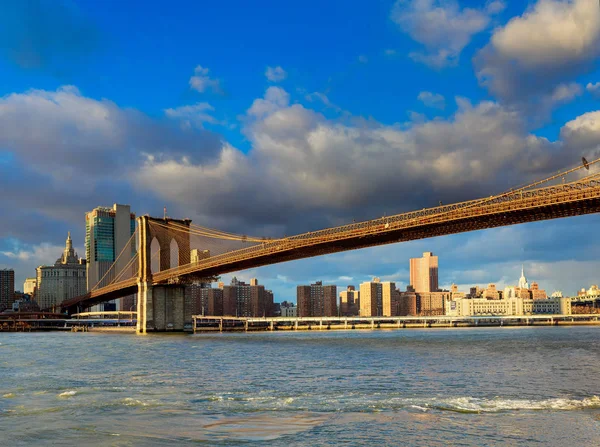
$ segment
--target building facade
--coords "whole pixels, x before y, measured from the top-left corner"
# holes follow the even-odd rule
[[[345,291],[340,292],[340,303],[339,307],[341,316],[355,316],[359,315],[360,303],[360,291],[355,290],[355,286],[349,285]]]
[[[434,256],[432,252],[424,252],[422,258],[410,258],[410,283],[416,292],[434,292],[438,291],[438,257]]]
[[[219,282],[219,288],[221,293],[209,291],[208,307],[207,309],[208,315],[216,315],[246,317],[268,317],[273,316],[273,292],[265,289],[264,285],[258,284],[258,279],[252,278],[250,285],[233,277],[230,285],[225,285]],[[221,305],[215,302],[220,299]]]
[[[381,282],[382,290],[382,316],[398,316],[400,313],[400,292],[396,287],[394,282]]]
[[[383,309],[382,284],[379,278],[375,278],[370,282],[365,282],[360,284],[360,306],[359,315],[368,317],[373,316],[383,316]]]
[[[135,231],[135,214],[131,213],[129,205],[114,204],[112,208],[98,207],[86,214],[86,235],[85,244],[87,263],[87,290],[90,291],[102,280],[103,285],[113,279],[113,277],[125,268],[135,254],[135,240],[131,239]],[[131,299],[123,299],[118,303],[113,303],[111,307],[118,306],[122,310],[127,310],[135,301]],[[95,310],[107,310],[107,306],[95,306]],[[118,257],[117,263],[112,271],[108,273],[110,268]]]
[[[0,312],[1,312],[7,309],[11,309],[14,301],[15,301],[15,290],[14,281],[15,275],[13,269],[0,269]]]
[[[34,277],[32,278],[26,278],[23,288],[23,293],[29,295],[34,301],[37,289],[37,279],[38,278]]]
[[[571,302],[570,298],[550,298],[543,300],[539,300],[516,298],[509,298],[498,300],[476,299],[466,299],[450,300],[447,304],[447,309],[446,314],[450,316],[523,316],[539,314],[552,314],[571,315]]]
[[[301,285],[297,286],[297,295],[298,317],[338,316],[337,303],[337,286],[333,285],[323,285],[321,281],[317,281],[309,286]]]
[[[36,270],[36,279],[37,287],[36,300],[41,310],[51,309],[55,311],[62,301],[83,295],[87,292],[86,275],[86,260],[79,258],[78,254],[74,252],[71,237],[69,232],[66,242],[65,248],[61,257],[57,260],[53,266],[39,266]]]
[[[292,306],[282,306],[281,309],[281,317],[297,317],[298,315],[298,307],[296,306],[290,305]]]

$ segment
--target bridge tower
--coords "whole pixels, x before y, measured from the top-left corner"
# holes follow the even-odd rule
[[[190,238],[189,231],[184,231],[192,224],[190,219],[181,220],[168,218],[153,218],[146,215],[138,217],[139,245],[139,255],[137,313],[137,333],[146,333],[152,331],[164,331],[169,330],[182,331],[187,320],[191,321],[191,311],[185,311],[191,306],[186,306],[185,299],[185,286],[178,284],[153,284],[152,259],[151,246],[154,240],[158,241],[159,249],[159,271],[170,269],[171,263],[171,241],[175,241],[179,249],[178,262],[179,266],[190,263]]]

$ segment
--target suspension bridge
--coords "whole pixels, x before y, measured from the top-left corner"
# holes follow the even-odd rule
[[[61,308],[71,314],[78,312],[93,305],[137,293],[137,329],[139,333],[155,330],[164,330],[167,326],[181,329],[193,319],[184,298],[183,285],[195,281],[209,282],[221,274],[272,264],[361,248],[536,221],[600,212],[600,157],[555,174],[541,180],[511,189],[497,195],[374,219],[282,238],[255,237],[230,233],[195,225],[189,219],[156,218],[145,215],[138,218],[136,230],[111,267],[91,291],[85,295],[61,303]],[[138,247],[133,255],[131,246]]]

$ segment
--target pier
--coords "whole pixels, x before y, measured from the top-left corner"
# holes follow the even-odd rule
[[[501,316],[496,315],[459,317],[453,316],[415,316],[393,317],[262,317],[238,317],[193,315],[192,333],[205,332],[256,331],[341,330],[358,330],[421,328],[483,327],[506,326],[534,326],[600,324],[600,314],[578,314],[570,315],[547,314],[543,315]]]

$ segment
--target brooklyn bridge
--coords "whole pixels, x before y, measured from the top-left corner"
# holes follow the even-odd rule
[[[240,270],[350,250],[464,232],[558,218],[596,213],[600,211],[600,172],[596,168],[600,158],[579,165],[538,181],[492,196],[419,210],[281,238],[269,238],[235,234],[195,225],[190,219],[156,218],[145,215],[138,218],[136,230],[111,267],[90,292],[85,295],[62,302],[60,308],[71,314],[93,305],[137,293],[137,333],[163,330],[168,326],[180,330],[193,319],[185,303],[184,284],[194,281],[209,282],[219,275]]]

